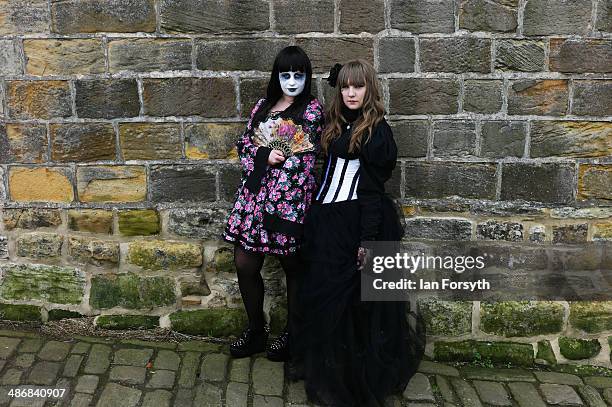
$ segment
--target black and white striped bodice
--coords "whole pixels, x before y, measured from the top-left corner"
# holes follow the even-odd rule
[[[359,158],[351,159],[346,159],[330,153],[327,160],[321,186],[316,197],[316,201],[323,204],[353,200],[357,199],[357,187],[359,179],[359,171],[360,163]]]

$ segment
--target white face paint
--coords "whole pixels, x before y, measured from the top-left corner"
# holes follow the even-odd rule
[[[294,97],[300,94],[304,90],[306,77],[305,79],[305,73],[292,71],[285,72],[279,72],[279,79],[280,85],[284,94],[288,96]]]

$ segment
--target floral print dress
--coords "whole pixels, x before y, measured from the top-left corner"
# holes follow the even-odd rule
[[[301,124],[305,132],[309,134],[311,141],[316,147],[316,151],[311,153],[303,153],[291,156],[282,163],[271,166],[266,163],[270,150],[266,147],[259,147],[253,144],[253,118],[265,99],[260,99],[252,109],[246,130],[236,144],[242,168],[241,183],[235,195],[235,203],[228,216],[225,229],[222,236],[225,241],[240,245],[248,251],[280,255],[287,255],[296,251],[302,240],[304,217],[310,206],[316,187],[314,170],[316,154],[319,150],[324,121],[322,105],[315,98],[307,106],[303,115]],[[277,119],[278,114],[268,114],[266,121]]]

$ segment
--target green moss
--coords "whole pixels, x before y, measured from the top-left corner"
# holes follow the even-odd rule
[[[148,308],[171,305],[176,302],[176,296],[174,290],[174,280],[167,277],[140,277],[132,273],[118,275],[114,274],[93,276],[90,294],[90,304],[93,308],[100,309],[107,309],[119,306],[130,309],[135,309]]]
[[[159,316],[135,315],[101,315],[96,320],[96,326],[107,329],[151,329],[159,326]]]
[[[137,241],[129,243],[128,250],[128,258],[130,263],[151,270],[160,270],[190,268],[198,267],[202,265],[202,251],[200,246],[192,243],[158,240],[148,240],[146,241]]]
[[[51,320],[58,320],[72,318],[81,318],[85,316],[81,314],[81,313],[73,311],[66,310],[60,309],[52,309],[48,311],[48,319]]]
[[[215,250],[215,252],[211,260],[207,263],[206,271],[211,272],[218,272],[235,273],[236,271],[234,261],[233,248],[222,246]]]
[[[551,346],[550,342],[547,340],[542,340],[537,342],[537,348],[536,363],[544,364],[549,365],[553,365],[557,363],[557,361]]]
[[[443,301],[433,298],[431,299],[419,299],[418,306],[422,313],[426,323],[426,330],[429,335],[456,336],[471,333],[472,317],[472,301]]]
[[[41,311],[40,307],[29,305],[5,304],[0,304],[0,319],[6,320],[19,321],[41,321]]]
[[[608,377],[612,377],[612,369],[600,366],[588,365],[558,364],[550,367],[551,369],[558,372],[573,374],[581,376],[593,376]]]
[[[597,333],[608,330],[612,330],[612,301],[601,301],[599,302],[574,302],[570,303],[570,309],[569,322],[574,327],[588,333]]]
[[[548,302],[542,301],[538,302],[522,301],[505,301],[507,302],[482,303],[480,308],[481,314],[481,328],[484,332],[511,337],[526,337],[546,334],[557,333],[562,330],[564,309],[561,304],[554,302]]]
[[[201,280],[203,281],[197,282],[185,281],[181,282],[180,287],[182,296],[196,295],[197,296],[205,296],[210,295],[211,292],[205,280]]]
[[[434,360],[445,362],[478,362],[482,364],[499,363],[509,363],[521,366],[532,366],[534,362],[533,349],[531,345],[527,344],[507,342],[494,342],[486,341],[467,340],[463,341],[437,341],[434,345]]]
[[[131,210],[127,211],[120,211],[118,214],[118,224],[120,233],[125,236],[146,236],[158,234],[160,231],[160,221],[158,213],[154,210]]]
[[[181,310],[170,314],[171,325],[173,330],[187,334],[217,337],[235,336],[239,335],[247,324],[247,319],[246,314],[243,309],[223,308],[211,308],[192,311],[187,311]]]
[[[560,353],[566,358],[572,360],[577,360],[590,358],[598,354],[601,349],[601,345],[597,339],[590,339],[592,340],[564,337],[559,337],[559,345]]]

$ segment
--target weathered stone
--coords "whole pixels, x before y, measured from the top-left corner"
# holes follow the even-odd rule
[[[180,125],[176,123],[121,123],[119,126],[119,139],[122,155],[125,160],[146,160],[179,159],[182,157],[182,149],[180,135]]]
[[[420,50],[420,60],[421,70],[425,72],[454,72],[458,73],[465,72],[490,72],[491,44],[491,39],[469,37],[449,37],[445,38],[420,38],[419,42]]]
[[[597,9],[597,14],[596,29],[601,31],[612,32],[612,4],[606,1],[598,2]]]
[[[46,157],[47,144],[46,125],[26,123],[7,123],[0,126],[0,163],[12,163],[16,162],[23,163],[41,163]]]
[[[572,387],[566,385],[554,384],[541,384],[540,388],[545,399],[547,403],[557,405],[583,405],[582,401],[579,396],[576,392]]]
[[[491,158],[501,158],[510,156],[517,157],[522,157],[524,151],[526,136],[526,128],[525,123],[514,121],[488,121],[482,123],[481,134],[481,156]]]
[[[237,158],[237,152],[235,148],[235,144],[238,138],[244,129],[243,123],[193,123],[185,126],[185,150],[187,159],[222,159]]]
[[[377,33],[385,28],[384,19],[384,1],[380,0],[361,0],[355,1],[341,0],[339,3],[340,16],[339,27],[340,32],[345,33],[357,33],[364,32]],[[311,31],[321,31],[318,28]]]
[[[475,361],[486,362],[512,363],[521,366],[529,366],[533,365],[533,349],[531,345],[527,344],[508,342],[495,342],[468,340],[455,342],[437,341],[434,344],[434,359],[443,362],[452,362],[456,361],[473,362]]]
[[[266,95],[267,89],[268,79],[260,78],[255,78],[251,79],[240,79],[240,105],[241,117],[249,117],[257,102]],[[314,91],[315,86],[314,79],[312,85]],[[244,130],[244,125],[241,129]]]
[[[47,386],[51,385],[55,383],[57,379],[61,365],[60,363],[43,361],[35,364],[32,369],[27,380],[28,385],[29,384],[45,385]]]
[[[575,171],[574,164],[554,163],[504,163],[502,168],[501,199],[506,200],[513,200],[520,199],[550,203],[568,204],[574,202],[573,191],[573,179]]]
[[[588,377],[584,378],[585,384],[588,385],[598,388],[612,388],[612,378],[608,373],[608,377]]]
[[[156,27],[156,17],[154,0],[132,0],[127,2],[119,0],[67,0],[51,3],[52,31],[61,34],[69,34],[86,32],[154,32]]]
[[[227,366],[229,358],[228,355],[217,353],[212,353],[204,356],[202,362],[200,372],[200,377],[204,380],[213,382],[217,382],[225,380],[227,370]]]
[[[33,33],[48,33],[49,21],[48,8],[48,4],[47,0],[30,0],[26,2],[20,1],[3,1],[0,5],[0,21],[3,21],[0,25],[0,35],[9,35]]]
[[[584,164],[579,166],[578,183],[578,199],[583,200],[595,200],[612,201],[612,165],[608,164],[603,164],[599,165],[595,164]]]
[[[476,380],[472,382],[474,386],[481,399],[484,403],[496,406],[512,406],[512,403],[508,394],[501,383],[484,381],[476,381]]]
[[[459,27],[470,31],[505,32],[510,32],[515,31],[518,25],[517,18],[517,13],[518,1],[499,1],[471,0],[464,0],[460,2],[459,15]]]
[[[28,264],[6,264],[0,266],[3,278],[0,288],[0,297],[13,300],[38,300],[61,304],[79,304],[84,294],[85,275],[78,269],[68,267]]]
[[[250,360],[245,358],[238,359],[234,357],[231,361],[231,366],[229,374],[229,380],[246,384],[250,383],[249,382],[250,364]]]
[[[61,225],[62,222],[59,211],[54,209],[25,208],[21,209],[5,209],[3,215],[4,229],[9,231],[16,228],[23,229],[34,229],[42,227],[55,227]]]
[[[135,71],[139,72],[191,70],[192,66],[191,57],[191,43],[189,40],[177,39],[167,39],[151,38],[135,39],[132,38],[109,41],[108,47],[109,70],[113,73],[124,71]]]
[[[52,161],[65,162],[81,162],[105,160],[113,160],[116,158],[115,141],[115,133],[111,123],[70,123],[68,124],[50,124],[51,155]]]
[[[601,207],[585,208],[563,207],[557,208],[551,208],[550,213],[551,218],[565,219],[569,218],[574,219],[603,219],[612,218],[612,208]]]
[[[572,360],[577,360],[590,358],[597,355],[601,349],[601,345],[597,339],[585,339],[571,338],[563,336],[558,339],[560,353],[566,358]]]
[[[606,73],[612,72],[612,39],[594,39],[552,38],[550,41],[550,71],[583,73],[587,72]]]
[[[482,405],[475,390],[468,382],[463,379],[457,378],[451,378],[451,382],[456,393],[462,404],[462,405],[472,407],[482,407]]]
[[[465,80],[464,85],[464,98],[463,109],[466,111],[478,113],[495,113],[500,111],[502,106],[502,81],[496,80]]]
[[[93,394],[97,388],[99,380],[99,377],[94,375],[84,375],[80,376],[76,385],[75,390],[77,392]]]
[[[236,405],[234,406],[247,405],[248,403],[248,395],[249,385],[246,383],[229,382],[227,386],[226,395],[226,401],[227,405]]]
[[[415,43],[414,38],[402,37],[382,37],[379,42],[379,72],[414,72],[415,56]]]
[[[612,100],[612,81],[596,80],[581,80],[574,82],[574,88],[572,109],[572,113],[578,115],[601,116],[608,116],[612,115],[612,107],[609,101]]]
[[[281,365],[268,360],[264,358],[257,358],[253,365],[253,389],[254,393],[261,395],[282,396],[283,388],[283,379],[284,377]]]
[[[545,270],[548,266],[548,253],[544,248],[531,245],[510,245],[484,241],[478,241],[477,243],[469,245],[469,255],[474,257],[478,256],[482,256],[487,267],[494,267],[512,270]]]
[[[37,259],[55,257],[59,257],[61,254],[61,249],[63,241],[63,237],[60,235],[52,233],[38,232],[33,232],[20,235],[17,239],[17,255],[21,257],[27,257]]]
[[[140,107],[137,84],[134,79],[98,79],[96,80],[79,80],[75,81],[75,87],[76,93],[75,98],[76,112],[79,117],[90,118],[104,118],[109,119],[121,117],[134,117],[139,115]]]
[[[593,407],[606,407],[606,404],[597,390],[591,386],[578,386],[577,388],[578,392],[586,402],[587,405]]]
[[[95,233],[112,234],[113,226],[113,211],[101,210],[78,209],[80,210],[67,210],[68,226],[70,230],[89,232]]]
[[[88,355],[88,359],[84,368],[84,373],[89,374],[104,374],[110,365],[110,360],[109,358],[112,350],[109,346],[105,345],[98,344],[94,344],[91,348],[91,350]]]
[[[48,320],[51,321],[66,319],[75,318],[80,318],[84,317],[84,315],[78,312],[61,309],[52,309],[48,311]]]
[[[508,386],[514,399],[515,399],[520,407],[546,407],[546,405],[543,401],[541,397],[536,389],[533,384],[529,383],[516,382],[508,383]]]
[[[567,0],[546,1],[542,0],[528,1],[525,7],[523,21],[523,31],[524,35],[529,36],[559,34],[571,34],[586,35],[588,31],[591,15],[591,10],[592,2],[588,0],[566,1]]]
[[[592,225],[593,232],[593,236],[592,236],[594,241],[599,240],[612,240],[612,222],[608,223],[597,223]]]
[[[189,268],[199,267],[202,263],[202,250],[200,246],[195,244],[185,242],[161,240],[143,240],[128,243],[128,262],[150,270],[159,270]]]
[[[123,348],[116,351],[113,360],[113,364],[124,365],[129,365],[133,366],[144,367],[150,360],[153,354],[153,349],[143,349]]]
[[[180,362],[180,356],[175,352],[167,350],[160,350],[155,360],[153,365],[155,369],[174,370],[172,371],[178,370]]]
[[[126,308],[133,309],[151,308],[170,305],[174,304],[176,300],[174,279],[166,277],[140,277],[134,274],[106,274],[93,276],[91,280],[90,304],[93,308],[100,309],[107,309],[119,306]]]
[[[150,172],[150,180],[151,200],[155,202],[178,202],[182,201],[193,202],[212,202],[216,200],[216,193],[215,189],[216,179],[215,168],[211,166],[176,165],[172,166],[152,166]]]
[[[37,76],[54,75],[100,74],[105,72],[104,53],[104,49],[102,43],[99,39],[26,39],[23,44],[26,61],[26,73]]]
[[[176,78],[150,79],[143,79],[143,94],[144,114],[154,116],[187,116],[196,115],[206,117],[230,117],[236,114],[235,92],[234,83],[231,78],[210,78],[178,77]]]
[[[134,202],[146,200],[146,189],[145,168],[141,166],[79,166],[77,169],[77,186],[80,202]]]
[[[151,372],[151,377],[147,385],[148,388],[161,389],[172,389],[174,386],[174,380],[176,373],[169,370],[156,370],[153,372]]]
[[[433,125],[433,154],[437,157],[458,156],[462,157],[475,154],[476,140],[475,123],[472,121],[447,120],[449,121],[435,121]]]
[[[3,260],[7,260],[9,259],[8,246],[8,238],[5,236],[0,236],[0,259]]]
[[[523,241],[523,225],[515,222],[503,222],[492,220],[485,221],[487,222],[477,224],[477,238],[481,239],[515,241]]]
[[[218,273],[235,273],[236,271],[233,258],[233,249],[227,246],[223,246],[216,249],[211,259],[207,262],[206,269],[207,272]]]
[[[164,390],[157,390],[145,394],[142,404],[142,407],[170,407],[173,394],[171,392]],[[175,405],[186,405],[186,404],[179,402],[177,398],[176,402],[178,403]]]
[[[5,188],[5,180],[6,178],[4,169],[0,167],[0,202],[4,202],[7,198],[7,192]]]
[[[612,404],[612,388],[606,388],[608,389],[604,389],[603,392],[604,397],[609,404]]]
[[[563,243],[568,244],[585,243],[587,240],[588,224],[573,224],[567,225],[553,226],[553,243]]]
[[[7,95],[6,100],[9,116],[18,119],[46,119],[68,117],[72,115],[71,98],[69,85],[68,81],[55,80],[35,81],[21,81],[6,81]]]
[[[612,154],[612,124],[608,122],[574,121],[533,121],[531,129],[531,157],[557,156],[580,157],[590,157],[607,156]]]
[[[435,401],[431,386],[428,379],[424,374],[420,373],[416,373],[411,379],[407,385],[403,392],[403,397],[408,400],[425,401]]]
[[[536,371],[534,373],[536,377],[540,382],[545,383],[549,383],[570,385],[575,386],[584,384],[578,376],[565,373],[552,372],[548,372],[544,371],[540,372]]]
[[[391,126],[398,149],[398,157],[425,157],[427,153],[427,140],[429,128],[429,123],[425,120],[407,120],[403,121],[394,121],[389,123]]]
[[[219,187],[220,198],[221,198],[228,202],[234,202],[236,197],[237,191],[242,184],[243,174],[241,169],[237,164],[232,166],[224,166],[220,169],[219,180],[220,178]],[[399,189],[395,175],[400,173],[399,166],[402,163],[397,163],[399,164],[387,185],[387,191],[393,194],[399,195]]]
[[[308,0],[297,3],[287,0],[274,0],[274,15],[276,23],[276,31],[283,34],[291,34],[309,32],[334,32],[334,3],[327,0]]]
[[[461,368],[461,372],[467,379],[474,380],[500,381],[507,382],[523,381],[526,382],[537,382],[533,375],[532,371],[519,368],[501,368],[479,367],[466,366],[466,367]],[[530,347],[529,344],[520,344],[522,345],[526,345]]]
[[[426,324],[426,331],[428,335],[458,336],[471,333],[472,317],[472,303],[467,301],[442,301],[432,298],[426,299],[419,299],[418,304],[419,309],[422,313]]]
[[[0,75],[18,75],[22,74],[20,50],[16,42],[10,39],[5,40],[0,40]],[[0,18],[2,11],[0,8]]]
[[[306,37],[306,38],[296,38],[296,45],[302,47],[311,60],[313,72],[318,73],[327,73],[332,65],[338,61],[347,61],[352,59],[361,58],[373,63],[373,43],[371,38],[360,38]]]
[[[15,201],[22,201],[71,202],[74,198],[71,181],[72,175],[70,168],[60,167],[44,168],[10,167],[8,179],[11,199]]]
[[[119,243],[112,241],[106,241],[81,237],[70,236],[68,239],[68,255],[75,261],[81,263],[88,263],[97,266],[110,265],[119,264]]]
[[[535,362],[542,364],[553,365],[557,363],[557,360],[549,340],[542,340],[537,342],[537,351],[536,358]]]
[[[556,333],[561,332],[563,325],[563,318],[564,310],[562,305],[557,302],[550,302],[540,301],[536,302],[524,301],[503,301],[491,303],[483,302],[480,305],[481,315],[480,327],[482,331],[508,337],[524,337]]]
[[[471,222],[465,219],[443,218],[415,218],[406,220],[406,233],[405,238],[431,239],[436,240],[470,240],[472,226]]]
[[[568,107],[568,84],[567,80],[544,80],[520,79],[522,80],[511,81],[511,85],[508,90],[508,113],[515,115],[563,115],[567,113]]]
[[[180,310],[170,314],[170,318],[172,325],[172,329],[179,332],[195,335],[203,335],[217,337],[233,335],[239,335],[246,323],[246,315],[243,309],[225,308],[210,308],[193,311],[184,311]]]
[[[218,238],[223,229],[225,224],[226,210],[219,208],[214,208],[191,209],[176,208],[169,211],[168,231],[178,235],[196,239],[201,239],[205,240]]]
[[[445,364],[437,363],[425,360],[422,360],[419,365],[418,370],[419,372],[430,375],[434,374],[437,375],[449,376],[458,377],[460,372],[455,368]],[[439,376],[436,376],[436,384],[439,384],[438,381]],[[448,401],[453,401],[447,399],[445,398]]]
[[[183,363],[179,375],[178,386],[183,388],[187,387],[189,388],[195,385],[197,370],[198,372],[200,353],[192,352],[186,352],[183,358]]]
[[[422,114],[452,114],[457,113],[458,109],[459,85],[458,81],[451,79],[435,79],[410,78],[406,79],[389,79],[390,105],[390,114],[405,114],[409,115]]]
[[[543,41],[529,40],[523,40],[501,39],[495,42],[496,49],[495,54],[495,68],[498,69],[511,71],[534,72],[543,71],[545,68],[545,47]]]
[[[438,1],[434,0],[416,1],[417,0],[401,1],[395,0],[391,2],[391,28],[407,31],[414,33],[451,33],[455,31],[454,5],[451,0]]]
[[[161,231],[159,214],[154,210],[128,210],[118,212],[118,222],[120,235],[129,236],[145,236],[158,234]]]
[[[16,350],[20,342],[20,339],[14,338],[0,337],[0,357],[3,359],[7,359],[11,357]]]
[[[31,367],[33,364],[35,360],[35,355],[30,353],[25,353],[27,354],[21,354],[16,357],[14,364],[18,367],[20,367],[25,369]]]
[[[248,1],[242,0],[224,4],[214,0],[163,0],[160,5],[160,12],[161,26],[164,31],[177,32],[210,33],[210,34],[227,33],[257,32],[269,29],[269,2],[264,0]]]
[[[200,384],[196,390],[196,395],[194,401],[194,406],[213,406],[222,405],[222,389],[214,384],[204,382]]]
[[[419,198],[441,198],[453,196],[459,196],[467,198],[494,199],[496,186],[496,165],[487,163],[454,163],[453,162],[407,162],[404,169],[405,185],[405,196]]]
[[[71,346],[70,343],[55,341],[50,341],[45,343],[45,344],[38,354],[38,358],[43,360],[52,361],[58,362],[64,360],[68,354]]]
[[[97,407],[136,407],[141,396],[141,390],[136,389],[109,382],[105,386],[100,396]]]

